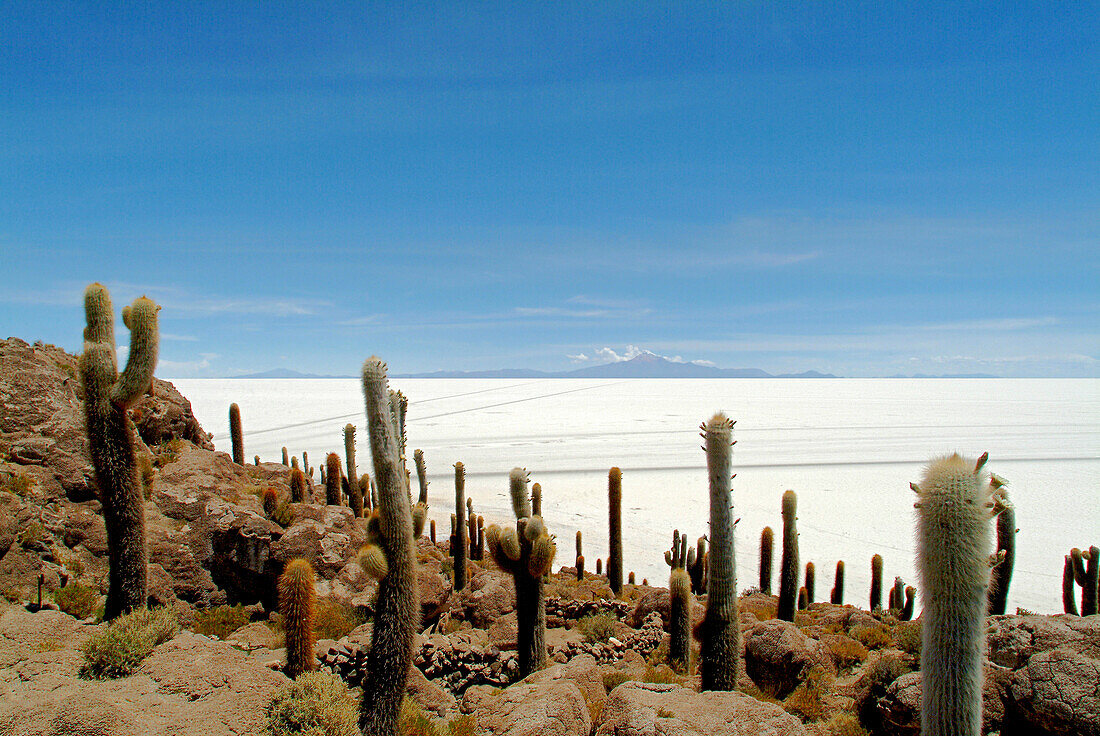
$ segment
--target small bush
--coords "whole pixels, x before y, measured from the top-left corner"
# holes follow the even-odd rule
[[[324,597],[318,599],[315,610],[314,631],[317,638],[338,640],[345,636],[354,629],[366,622],[367,618],[352,605],[340,602],[331,598]]]
[[[336,676],[326,672],[307,672],[299,675],[296,680],[282,687],[275,695],[267,710],[268,732],[273,736],[360,736],[357,720],[359,707],[357,699],[350,689]]]
[[[195,610],[191,629],[195,633],[208,636],[215,635],[220,639],[224,640],[233,632],[249,623],[250,617],[242,605],[231,606],[225,605]]]
[[[45,527],[39,521],[33,521],[20,532],[19,537],[20,545],[26,548],[33,547],[45,541],[47,537],[47,533]]]
[[[629,674],[624,670],[615,670],[611,671],[606,671],[603,675],[603,683],[605,690],[609,693],[616,687],[631,679]]]
[[[60,610],[79,619],[87,618],[97,611],[99,597],[98,591],[78,582],[73,582],[55,591],[52,595]]]
[[[913,656],[919,657],[921,652],[922,638],[922,623],[915,621],[904,622],[896,629],[895,634],[897,640],[898,648]]]
[[[139,609],[118,618],[105,629],[90,637],[83,646],[84,662],[81,672],[82,677],[101,679],[119,678],[131,674],[145,657],[149,655],[155,646],[172,638],[178,630],[178,623],[174,615],[165,608]]]
[[[873,626],[864,626],[860,625],[852,628],[850,632],[850,636],[869,649],[881,649],[888,646],[892,643],[892,638],[888,629],[884,626],[879,625]]]
[[[874,658],[864,672],[864,677],[868,685],[881,687],[883,691],[898,678],[911,671],[903,656],[895,652],[884,652]]]
[[[821,719],[824,715],[824,706],[823,697],[827,694],[832,683],[832,677],[820,666],[814,666],[806,678],[784,701],[782,705],[789,712],[798,716],[805,721],[813,721]]]
[[[25,496],[30,492],[34,485],[34,481],[30,476],[20,473],[15,473],[7,476],[0,478],[0,491],[8,492],[21,497]]]
[[[861,663],[867,658],[869,651],[863,644],[848,636],[839,636],[837,637],[829,637],[826,641],[826,648],[838,668],[845,669]]]
[[[823,725],[826,732],[830,736],[869,736],[869,733],[862,727],[854,714],[845,712],[834,713]]]
[[[294,520],[294,512],[288,499],[284,498],[278,502],[274,511],[270,516],[271,521],[285,528],[290,526]]]
[[[642,682],[648,683],[669,684],[683,684],[684,678],[679,675],[666,664],[660,664],[656,666],[648,665],[642,677]]]
[[[584,634],[586,641],[590,643],[606,643],[615,633],[617,618],[609,614],[593,614],[579,619],[576,626],[577,630]]]
[[[154,458],[148,453],[142,452],[137,458],[143,489],[144,498],[149,501],[152,497],[152,485],[155,478]]]
[[[183,440],[176,438],[157,445],[152,448],[154,454],[153,463],[156,468],[161,468],[177,460],[179,455],[183,448]]]

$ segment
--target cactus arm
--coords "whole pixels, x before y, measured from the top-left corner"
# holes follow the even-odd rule
[[[391,417],[385,363],[373,356],[363,364],[362,381],[375,482],[378,494],[379,544],[386,558],[388,574],[379,582],[371,646],[368,656],[358,725],[365,736],[390,736],[395,732],[408,671],[413,655],[413,642],[419,623],[419,604],[411,511],[403,467]]]
[[[740,650],[740,632],[736,589],[733,522],[731,513],[732,447],[732,421],[722,414],[716,414],[703,426],[708,470],[710,505],[710,544],[706,611],[703,623],[700,672],[702,690],[735,690],[737,685]]]
[[[516,467],[512,470],[509,477],[509,489],[514,513],[517,519],[522,519],[532,516],[532,511],[530,501],[527,494],[527,489],[528,475],[525,469]]]
[[[1098,613],[1098,584],[1100,576],[1100,549],[1093,545],[1088,552],[1088,563],[1085,573],[1082,596],[1081,616],[1087,616]]]
[[[1075,597],[1075,578],[1072,559],[1068,554],[1065,558],[1062,589],[1063,597],[1064,612],[1075,616],[1079,615]]]
[[[414,462],[418,480],[419,491],[418,502],[427,504],[428,496],[428,482],[426,469],[426,465],[423,452],[420,448],[414,451]]]
[[[118,406],[128,408],[150,389],[158,359],[159,341],[158,319],[157,315],[159,308],[154,302],[144,297],[139,297],[124,312],[124,322],[130,330],[130,343],[127,364],[112,390],[111,399]]]
[[[1014,567],[1016,523],[1014,507],[1008,505],[997,515],[997,549],[1005,553],[1004,558],[994,571],[989,590],[989,600],[988,611],[990,615],[1000,615],[1005,613],[1007,606],[1007,597]]]

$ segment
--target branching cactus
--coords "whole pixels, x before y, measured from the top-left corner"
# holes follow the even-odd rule
[[[669,627],[670,639],[668,660],[670,665],[676,672],[687,673],[690,669],[690,627],[691,603],[690,578],[686,570],[687,536],[681,538],[677,530],[673,536],[673,543],[670,551],[665,551],[665,561],[671,567],[669,584],[670,598],[670,622]]]
[[[235,403],[231,403],[229,410],[229,421],[233,462],[240,465],[245,465],[245,455],[244,451],[240,411],[239,406]]]
[[[454,543],[454,589],[458,591],[465,588],[467,576],[467,557],[468,545],[466,537],[467,531],[467,526],[465,522],[466,507],[465,490],[465,471],[463,462],[456,462],[454,466],[455,504],[456,509],[454,529],[455,538]]]
[[[882,608],[882,590],[883,558],[878,553],[872,556],[871,566],[872,572],[870,590],[870,610],[873,612]]]
[[[496,564],[513,576],[517,602],[518,649],[520,676],[524,677],[545,665],[547,657],[545,640],[546,630],[546,614],[542,577],[550,571],[556,552],[554,538],[549,535],[542,517],[532,514],[531,502],[527,494],[528,473],[522,468],[514,468],[510,475],[510,493],[517,522],[516,527],[502,529],[494,524],[485,532],[490,552]]]
[[[137,608],[145,607],[147,600],[147,559],[143,487],[137,469],[133,424],[126,411],[150,389],[158,357],[158,306],[145,297],[139,298],[123,310],[123,322],[130,331],[129,355],[125,369],[118,374],[113,309],[107,288],[97,283],[89,286],[85,293],[86,328],[79,366],[84,393],[86,428],[106,528],[109,560],[108,589],[104,618],[110,620]]]
[[[315,573],[309,561],[299,558],[287,563],[278,585],[279,599],[279,609],[284,619],[286,658],[285,674],[293,679],[302,673],[316,671],[314,620],[316,604]]]
[[[773,533],[771,526],[767,526],[762,530],[760,542],[759,588],[764,594],[771,595],[772,589]]]
[[[777,613],[777,618],[793,622],[799,587],[799,558],[797,522],[797,496],[793,490],[787,490],[782,497],[783,541],[780,576],[780,586]]]
[[[622,503],[621,470],[617,467],[612,467],[609,472],[608,482],[609,518],[609,554],[607,562],[607,572],[610,588],[616,596],[621,593],[623,576],[621,507]]]
[[[701,690],[735,691],[737,685],[740,650],[740,634],[735,570],[734,527],[731,510],[732,500],[732,431],[734,423],[720,412],[702,426],[707,460],[710,502],[710,541],[706,614],[702,623],[701,676]]]
[[[697,541],[696,550],[689,552],[687,563],[687,571],[691,582],[692,592],[696,594],[703,594],[706,590],[707,546],[706,537],[699,537]]]
[[[575,565],[577,580],[580,581],[584,579],[584,560],[582,544],[582,533],[579,529],[576,533],[576,556]]]
[[[1071,550],[1071,557],[1074,581],[1082,588],[1080,615],[1087,616],[1097,614],[1098,580],[1098,557],[1100,557],[1100,550],[1095,546],[1086,551],[1075,548]]]
[[[339,457],[334,453],[329,453],[326,458],[325,479],[326,505],[341,505],[342,481],[342,470]]]
[[[414,522],[406,476],[401,458],[388,390],[385,363],[372,356],[363,365],[362,380],[375,483],[378,495],[378,504],[368,523],[368,543],[360,552],[360,563],[365,571],[379,578],[371,645],[363,682],[359,726],[364,736],[390,736],[397,732],[397,722],[413,652],[413,643],[419,624],[419,602],[414,538],[413,533]]]
[[[912,485],[918,495],[917,508],[918,565],[922,588],[923,620],[921,664],[922,682],[922,736],[979,736],[982,730],[982,662],[985,638],[986,593],[990,577],[991,515],[1000,512],[1000,499],[983,468],[988,455],[984,455],[975,463],[954,455],[933,460],[919,485]]]
[[[1004,560],[994,568],[989,590],[988,611],[989,615],[1003,615],[1006,611],[1008,593],[1014,568],[1016,524],[1014,507],[1005,499],[1004,503],[1005,507],[997,517],[997,553],[1004,552]],[[1003,484],[1003,480],[991,475],[992,482]]]
[[[815,599],[816,569],[813,562],[806,562],[803,587],[807,590],[807,604],[813,604]]]
[[[843,560],[837,562],[835,576],[834,586],[831,592],[830,599],[830,603],[838,605],[843,605],[844,578],[845,566]]]

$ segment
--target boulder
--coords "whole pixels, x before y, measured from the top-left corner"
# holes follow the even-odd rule
[[[482,569],[473,575],[464,590],[455,592],[450,598],[449,613],[452,618],[469,621],[474,627],[487,628],[499,618],[515,610],[516,599],[514,585],[510,576],[499,570]]]
[[[603,711],[595,736],[648,736],[658,734],[662,736],[801,736],[808,733],[802,723],[777,705],[766,703],[739,692],[698,692],[673,684],[626,682],[612,690]]]
[[[831,657],[820,642],[805,636],[793,623],[776,619],[761,622],[744,634],[746,672],[761,690],[779,699],[785,698],[806,676],[810,669],[818,665],[829,673],[835,675],[836,671]]]
[[[1032,655],[1024,667],[1013,673],[1010,687],[1013,705],[1011,714],[1033,728],[1057,736],[1100,736],[1100,652],[1095,648],[1072,643]]]
[[[476,686],[469,688],[464,696],[461,707],[463,713],[473,713],[476,721],[474,732],[477,736],[589,736],[592,728],[591,716],[583,694],[576,684],[570,680],[560,679],[543,684],[523,682],[499,691],[487,686]]]
[[[875,706],[881,719],[883,733],[889,736],[919,736],[921,729],[921,714],[922,680],[921,673],[917,671],[902,675],[889,686],[885,695],[877,700]],[[1010,678],[1010,671],[987,662],[983,684],[983,718],[982,733],[995,733],[1000,731],[1005,723],[1004,693]]]
[[[406,685],[406,694],[426,712],[445,718],[453,714],[457,709],[457,702],[454,696],[446,690],[426,678],[424,674],[413,664],[409,669]]]

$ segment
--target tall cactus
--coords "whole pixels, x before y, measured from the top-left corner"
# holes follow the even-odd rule
[[[678,672],[686,673],[690,671],[690,627],[691,603],[690,578],[686,569],[687,537],[680,538],[679,533],[674,531],[672,548],[664,554],[666,562],[671,568],[669,585],[670,599],[670,616],[669,627],[670,639],[668,660],[671,668]]]
[[[883,558],[878,553],[872,556],[871,566],[872,572],[871,576],[870,595],[870,610],[874,611],[882,608],[882,590]]]
[[[235,403],[231,403],[229,410],[229,420],[233,463],[240,465],[245,465],[245,460],[240,411],[239,406]]]
[[[997,517],[997,545],[998,553],[1004,551],[1004,559],[994,568],[989,590],[988,611],[989,615],[1000,615],[1006,612],[1008,593],[1014,568],[1016,523],[1014,507],[1005,501],[1005,507]],[[1003,483],[1000,479],[993,476],[992,480],[996,483]]]
[[[777,618],[793,622],[799,588],[799,558],[797,523],[797,494],[792,490],[787,490],[782,497],[783,541],[780,576],[780,586],[777,613]]]
[[[536,516],[542,516],[542,488],[540,483],[532,483],[531,492],[532,514]]]
[[[282,464],[288,467],[290,466],[288,449],[284,446],[282,449]]]
[[[341,505],[342,480],[342,470],[339,457],[334,453],[329,453],[326,458],[325,475],[325,479],[326,505]]]
[[[130,329],[129,354],[125,370],[118,374],[113,321],[113,309],[108,290],[95,282],[87,288],[84,296],[87,325],[84,331],[84,344],[79,366],[84,393],[86,428],[107,534],[109,569],[109,582],[104,617],[109,620],[147,604],[147,560],[143,487],[137,470],[133,424],[126,411],[150,388],[158,357],[158,306],[145,297],[139,298],[123,310],[123,323]]]
[[[576,533],[576,556],[575,565],[577,580],[580,581],[584,579],[584,559],[582,547],[582,533],[579,529]]]
[[[907,621],[911,620],[914,612],[915,596],[916,590],[911,586],[907,586],[904,591],[904,602],[901,606],[901,610],[898,618],[903,621]]]
[[[316,606],[315,573],[308,560],[297,558],[287,564],[278,582],[279,602],[279,611],[283,615],[286,647],[286,665],[283,672],[294,680],[300,673],[315,671],[317,667],[315,649],[314,619]]]
[[[706,537],[698,537],[696,549],[690,552],[687,561],[687,570],[691,583],[692,592],[696,594],[703,594],[706,590],[706,572],[708,555]]]
[[[843,605],[844,580],[845,566],[843,561],[837,561],[834,585],[830,597],[830,603],[838,605]]]
[[[807,605],[814,603],[815,599],[816,569],[812,561],[806,563],[805,568],[803,587],[807,590]]]
[[[975,463],[954,455],[933,460],[919,485],[912,485],[917,497],[918,567],[922,586],[923,620],[921,664],[922,680],[922,736],[980,736],[982,721],[982,662],[985,637],[986,592],[990,575],[990,514],[999,512],[998,500],[983,468],[988,455],[984,455]]]
[[[455,462],[454,469],[455,503],[456,511],[454,529],[455,538],[454,545],[454,589],[458,591],[465,588],[467,579],[467,557],[469,548],[467,538],[467,526],[465,520],[466,509],[465,488],[465,471],[463,462]]]
[[[607,574],[610,588],[616,596],[620,594],[622,587],[623,560],[621,510],[622,501],[621,470],[617,467],[612,467],[609,472],[608,479],[609,525],[609,554],[607,562]]]
[[[1070,555],[1066,555],[1064,565],[1062,590],[1063,598],[1064,612],[1076,616],[1080,614],[1076,603],[1075,577],[1073,560]]]
[[[1082,551],[1076,548],[1071,550],[1071,559],[1073,566],[1073,574],[1075,582],[1082,588],[1080,616],[1089,616],[1097,613],[1098,600],[1098,557],[1100,557],[1100,550],[1095,546],[1086,551]]]
[[[899,576],[897,576],[891,589],[889,596],[888,610],[895,610],[900,611],[904,604],[904,597],[905,585],[903,579]]]
[[[773,552],[774,534],[771,526],[767,526],[762,530],[760,542],[759,589],[767,595],[771,595],[772,591],[772,572]]]
[[[545,640],[546,628],[546,614],[542,577],[550,571],[556,551],[554,539],[549,535],[542,517],[532,514],[531,502],[527,494],[528,473],[522,467],[511,470],[509,483],[513,508],[517,521],[515,528],[502,529],[493,524],[485,533],[492,556],[498,565],[513,576],[516,594],[519,666],[520,676],[524,677],[545,665],[547,657]]]
[[[414,521],[407,483],[398,443],[398,424],[393,420],[385,363],[372,356],[363,364],[362,381],[378,504],[367,527],[371,540],[360,558],[374,564],[363,567],[379,578],[371,645],[363,682],[359,726],[364,736],[392,736],[397,730],[397,723],[408,671],[413,658],[413,642],[419,626],[419,602],[414,537]]]
[[[290,471],[289,482],[291,501],[294,503],[306,503],[306,484],[304,475],[300,469],[295,468]]]
[[[707,581],[707,607],[702,627],[701,670],[701,690],[736,690],[740,649],[740,635],[735,571],[734,524],[731,513],[732,497],[732,429],[734,423],[723,414],[718,413],[702,426],[707,460],[710,497],[710,548]]]
[[[358,480],[357,471],[355,438],[356,428],[354,424],[348,423],[344,429],[344,437],[346,476],[348,485],[349,495],[349,501],[353,494],[358,492]]]

